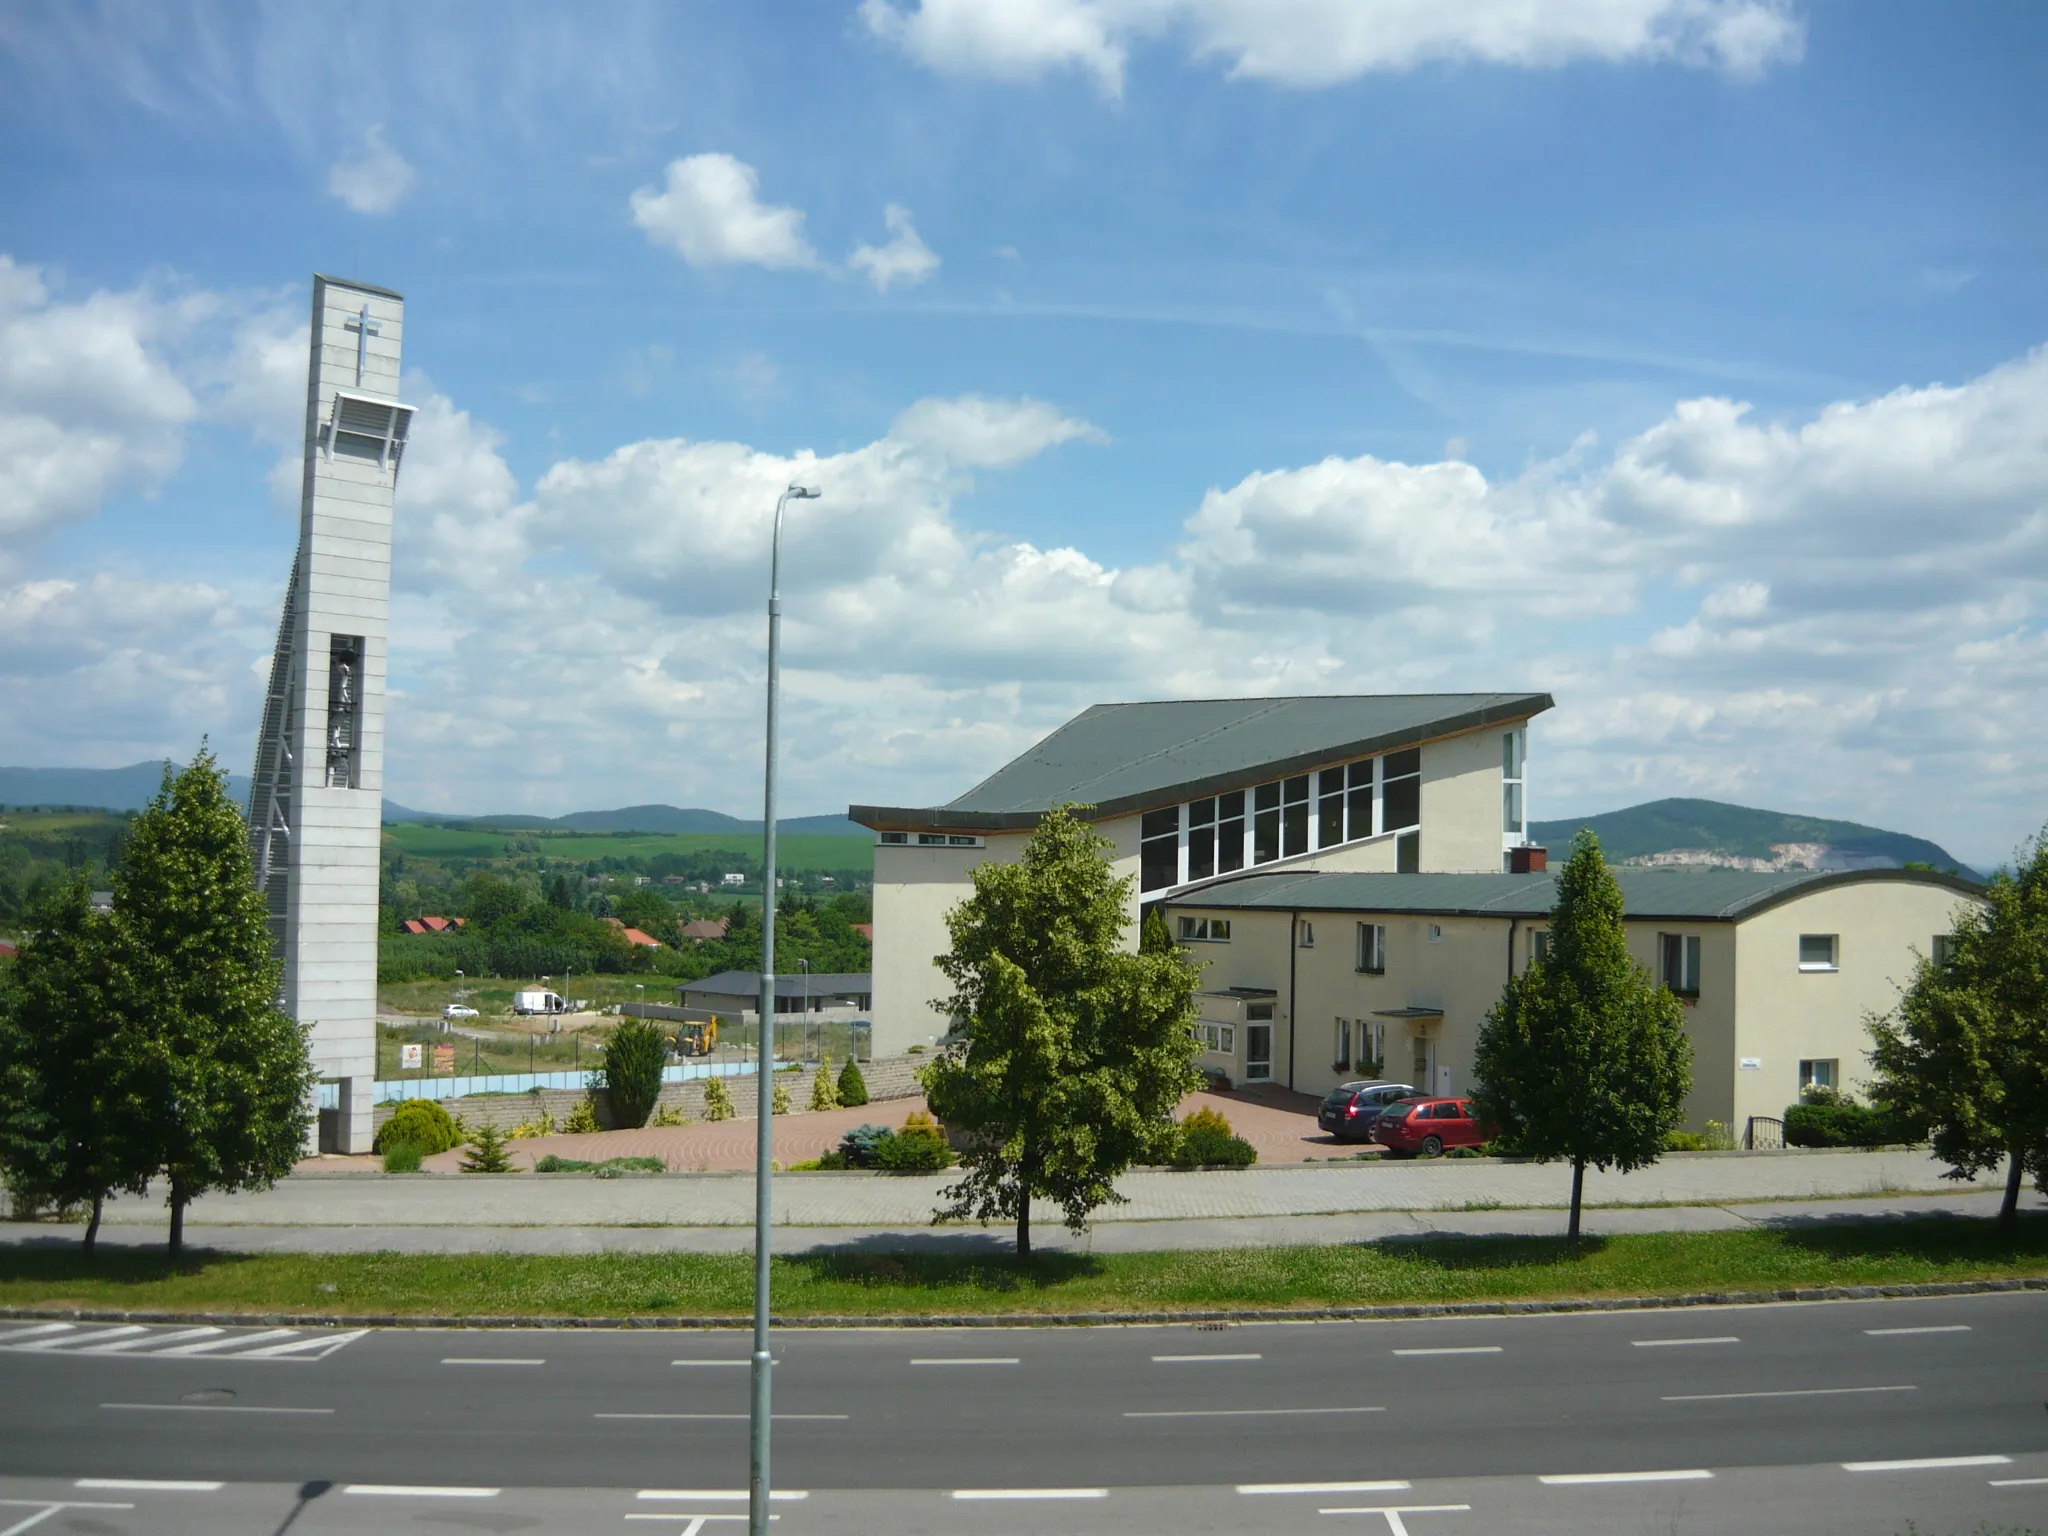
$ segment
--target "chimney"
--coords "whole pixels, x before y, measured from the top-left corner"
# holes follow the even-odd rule
[[[1547,849],[1541,846],[1526,844],[1509,850],[1509,872],[1517,874],[1547,873]]]

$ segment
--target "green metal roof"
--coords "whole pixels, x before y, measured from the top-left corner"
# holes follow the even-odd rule
[[[1555,874],[1426,873],[1404,874],[1297,871],[1233,876],[1173,898],[1166,905],[1189,909],[1319,911],[1542,919],[1556,902]],[[1736,921],[1794,897],[1837,885],[1875,881],[1937,884],[1967,896],[1983,888],[1963,878],[1934,872],[1893,869],[1828,872],[1754,872],[1725,869],[1614,869],[1628,918],[1691,921]]]
[[[1461,693],[1413,695],[1351,695],[1145,702],[1095,705],[966,793],[942,807],[912,808],[854,805],[848,817],[865,825],[997,830],[1033,827],[1042,812],[1059,803],[1087,804],[1102,818],[1249,786],[1349,758],[1368,756],[1492,724],[1517,722],[1554,706],[1546,693]]]

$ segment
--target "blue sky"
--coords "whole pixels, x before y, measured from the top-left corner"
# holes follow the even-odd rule
[[[763,488],[800,466],[827,490],[792,549],[792,790],[802,810],[950,796],[1089,701],[1180,694],[1548,686],[1560,700],[1532,744],[1538,815],[1687,792],[1898,825],[1988,862],[2048,817],[2043,579],[2048,573],[2048,188],[2048,17],[2036,9],[1722,0],[1577,0],[1526,19],[1506,0],[1443,8],[1400,0],[841,0],[841,4],[605,8],[15,4],[0,23],[0,759],[107,765],[214,741],[240,762],[291,544],[307,274],[350,273],[406,292],[408,376],[424,434],[401,489],[390,795],[434,808],[554,810],[655,799],[747,810],[757,750]]]

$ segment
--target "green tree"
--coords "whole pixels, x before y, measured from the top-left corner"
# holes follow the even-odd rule
[[[458,1164],[460,1172],[476,1174],[502,1174],[515,1172],[508,1153],[505,1134],[495,1123],[485,1122],[471,1136],[464,1155]]]
[[[282,970],[272,951],[267,903],[254,887],[246,826],[212,755],[203,748],[189,768],[165,781],[154,803],[135,821],[122,865],[115,875],[111,927],[123,1037],[122,1114],[133,1123],[145,1160],[168,1180],[171,1255],[181,1252],[185,1207],[203,1191],[267,1188],[290,1170],[304,1148],[313,1080],[305,1029],[277,1006]]]
[[[791,1103],[786,1084],[781,1074],[777,1072],[774,1077],[771,1099],[770,1115],[783,1115],[791,1112]]]
[[[841,1105],[847,1107],[865,1106],[869,1101],[868,1089],[856,1059],[850,1055],[839,1073],[837,1081],[837,1093]]]
[[[83,878],[67,883],[31,908],[20,956],[0,977],[0,1164],[18,1206],[90,1204],[91,1215],[84,1239],[85,1255],[93,1257],[106,1195],[120,1188],[140,1194],[151,1172],[121,1105],[123,1037],[111,990],[110,924],[93,911]]]
[[[813,1111],[828,1111],[841,1107],[834,1078],[831,1071],[829,1056],[825,1056],[821,1061],[813,1081],[809,1107]]]
[[[1140,929],[1140,953],[1155,955],[1171,953],[1176,948],[1161,908],[1155,905],[1145,912]]]
[[[1921,958],[1898,1008],[1889,1016],[1870,1020],[1876,1076],[1871,1098],[1900,1124],[1931,1131],[1935,1154],[1951,1165],[1950,1177],[1967,1180],[2005,1160],[2008,1178],[1998,1221],[2005,1226],[2016,1220],[2022,1179],[2029,1169],[2048,1188],[2048,829],[2042,831],[2015,856],[2016,875],[1999,871],[1985,892],[1984,905],[1960,911],[1942,964]]]
[[[963,1037],[919,1073],[934,1113],[972,1139],[961,1183],[948,1190],[941,1218],[1014,1219],[1019,1256],[1030,1256],[1030,1200],[1042,1196],[1059,1204],[1070,1229],[1081,1231],[1094,1208],[1120,1199],[1112,1184],[1118,1173],[1172,1144],[1172,1109],[1202,1081],[1192,1065],[1197,968],[1179,951],[1131,954],[1123,947],[1131,880],[1113,876],[1107,857],[1110,845],[1063,805],[1045,814],[1018,863],[985,863],[973,871],[974,894],[948,915],[952,949],[936,962],[956,990],[937,1006],[950,1013]]]
[[[1475,1056],[1475,1107],[1480,1120],[1499,1126],[1508,1145],[1540,1161],[1569,1160],[1574,1170],[1567,1240],[1578,1242],[1585,1166],[1631,1170],[1653,1164],[1682,1117],[1691,1082],[1692,1050],[1679,1000],[1629,957],[1622,895],[1592,831],[1581,829],[1557,885],[1547,955],[1510,981],[1480,1029]]]
[[[636,1129],[644,1126],[660,1094],[663,1071],[667,1063],[667,1043],[658,1028],[648,1020],[629,1017],[617,1026],[606,1045],[604,1063],[594,1077],[594,1085],[608,1091],[613,1122],[619,1129]]]
[[[550,907],[563,912],[573,911],[574,901],[570,881],[566,874],[558,873],[553,878],[548,887],[547,902]]]
[[[488,928],[519,913],[526,904],[525,894],[517,883],[485,870],[470,876],[464,894],[464,912],[470,923],[480,929]]]

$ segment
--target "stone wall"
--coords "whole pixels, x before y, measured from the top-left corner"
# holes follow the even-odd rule
[[[536,1092],[442,1100],[443,1107],[475,1127],[488,1123],[507,1131],[546,1112],[560,1126],[585,1095],[575,1089],[544,1089]],[[912,1097],[921,1091],[914,1072],[931,1059],[928,1054],[887,1057],[860,1064],[871,1102]],[[691,1123],[705,1120],[704,1079],[693,1079],[683,1083],[664,1083],[656,1111],[679,1108]],[[817,1067],[808,1065],[802,1072],[786,1072],[776,1075],[786,1085],[793,1113],[806,1111]],[[750,1075],[725,1078],[737,1118],[753,1118],[756,1104],[755,1078]],[[611,1124],[606,1094],[594,1093],[600,1123]],[[375,1108],[375,1126],[380,1129],[396,1109],[390,1104]]]

